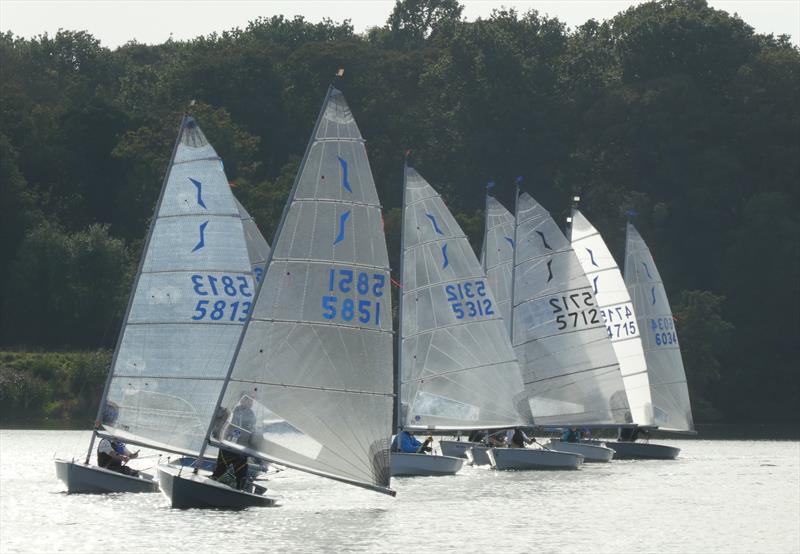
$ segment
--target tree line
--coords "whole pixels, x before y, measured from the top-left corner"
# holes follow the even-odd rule
[[[604,22],[590,20],[575,29],[535,11],[498,10],[486,19],[464,22],[458,0],[400,0],[385,25],[357,35],[349,21],[312,23],[301,18],[262,17],[243,27],[190,40],[151,45],[130,42],[111,51],[87,32],[68,30],[29,39],[0,34],[0,348],[50,351],[110,349],[115,343],[148,224],[182,113],[192,113],[221,156],[235,193],[271,240],[328,83],[339,66],[347,69],[342,87],[362,131],[383,207],[392,267],[398,269],[403,157],[410,148],[410,161],[441,193],[478,251],[483,238],[483,185],[492,179],[499,199],[512,207],[514,177],[523,176],[523,187],[562,222],[573,194],[581,194],[583,210],[623,262],[625,212],[637,211],[636,225],[653,251],[674,308],[697,421],[798,421],[793,403],[800,395],[796,365],[800,357],[800,186],[800,52],[786,36],[760,35],[742,19],[708,6],[705,0],[660,0],[637,5]],[[26,378],[46,382],[54,372],[25,370],[18,356],[0,357],[0,387],[3,398],[17,398]]]

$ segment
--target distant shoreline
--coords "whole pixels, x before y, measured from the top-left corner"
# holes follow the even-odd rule
[[[653,440],[778,440],[800,441],[800,425],[785,423],[779,424],[759,423],[751,424],[696,424],[697,435],[686,435],[655,431],[651,433]],[[91,428],[91,424],[72,421],[39,420],[35,421],[12,423],[0,421],[0,431],[13,430],[29,430],[33,431],[50,430],[83,430],[88,432]],[[598,437],[610,438],[611,434],[597,432]],[[545,436],[544,433],[537,433],[537,436]]]

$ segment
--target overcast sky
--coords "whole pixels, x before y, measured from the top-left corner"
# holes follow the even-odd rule
[[[394,0],[230,0],[226,2],[215,0],[0,0],[0,29],[28,38],[44,33],[54,34],[59,28],[90,31],[105,46],[113,48],[134,39],[141,43],[154,44],[165,42],[171,35],[177,41],[243,26],[257,17],[281,14],[285,16],[303,15],[307,20],[315,22],[327,17],[337,21],[350,19],[357,32],[384,24],[394,5]],[[610,18],[632,5],[639,4],[640,0],[460,0],[465,7],[464,16],[469,20],[488,16],[493,9],[503,6],[516,8],[520,13],[533,8],[544,14],[557,17],[572,29],[591,18],[602,20]],[[800,44],[800,0],[709,0],[709,4],[715,8],[738,14],[759,33],[790,34],[794,45]]]

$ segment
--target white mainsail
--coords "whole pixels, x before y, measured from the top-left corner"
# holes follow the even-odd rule
[[[672,313],[662,280],[648,247],[634,226],[630,222],[627,226],[625,269],[625,282],[631,296],[641,334],[648,371],[655,423],[660,429],[678,431],[693,431],[694,427],[685,372]]]
[[[481,264],[485,271],[489,286],[494,295],[497,305],[498,311],[504,322],[510,336],[511,318],[511,300],[512,292],[511,288],[514,250],[514,216],[495,198],[487,194],[486,199],[486,217],[484,238],[481,256]]]
[[[523,407],[536,425],[611,425],[625,423],[630,414],[619,364],[601,316],[598,301],[570,244],[548,212],[526,192],[518,197],[516,239],[513,278],[513,343],[522,368],[525,390]]]
[[[248,253],[251,263],[251,268],[257,285],[260,282],[263,275],[263,271],[270,251],[270,246],[257,227],[256,223],[241,203],[235,197],[235,201],[241,217],[243,224]]]
[[[603,239],[597,231],[579,210],[573,210],[572,217],[571,236],[572,246],[591,285],[607,329],[607,333],[614,347],[622,374],[633,423],[643,426],[653,426],[653,411],[646,363],[635,312],[623,278],[615,261]]]
[[[402,413],[402,428],[447,430],[499,428],[522,424],[514,403],[514,397],[522,388],[519,367],[484,272],[477,259],[468,240],[438,194],[414,169],[406,167],[402,238],[402,276],[400,358]]]
[[[255,430],[232,437],[222,437],[223,447],[341,481],[389,493],[389,446],[393,399],[392,326],[388,261],[380,205],[362,137],[340,90],[330,87],[275,237],[268,265],[219,405],[236,413],[237,405],[253,403]]]
[[[164,450],[195,455],[200,449],[225,377],[255,293],[242,220],[219,157],[191,116],[184,117],[142,257],[112,366],[101,421],[104,427],[100,433]]]

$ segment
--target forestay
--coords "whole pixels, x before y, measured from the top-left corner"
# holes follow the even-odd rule
[[[653,414],[647,368],[633,305],[619,269],[602,237],[580,211],[573,209],[571,233],[572,246],[591,285],[607,329],[607,335],[611,340],[620,365],[633,423],[644,426],[653,426]]]
[[[693,431],[694,427],[685,373],[673,317],[662,280],[648,247],[634,226],[630,222],[627,226],[625,270],[625,282],[631,296],[642,338],[650,385],[655,423],[660,429],[679,431]]]
[[[484,240],[481,255],[481,265],[485,270],[489,287],[493,293],[497,304],[497,310],[504,321],[510,336],[511,318],[511,289],[514,248],[514,217],[498,200],[487,194],[486,199],[486,216]]]
[[[526,192],[518,198],[516,238],[517,250],[514,260],[513,343],[522,368],[525,388],[524,408],[536,425],[599,425],[624,423],[630,415],[619,365],[600,313],[597,299],[570,244],[548,212]]]
[[[186,116],[183,122],[143,255],[114,362],[102,422],[106,428],[102,433],[165,450],[196,455],[201,445],[255,292],[241,217],[218,156],[193,119]]]
[[[401,322],[401,388],[403,428],[411,429],[437,429],[448,430],[508,427],[522,423],[514,404],[514,397],[522,387],[519,367],[484,272],[464,234],[436,191],[413,168],[405,168],[405,181],[403,227]]]
[[[282,218],[255,305],[233,365],[221,405],[233,413],[232,424],[222,439],[226,447],[316,474],[386,492],[389,481],[389,445],[393,397],[392,328],[388,261],[380,207],[362,138],[341,92],[332,87],[327,95]]]

